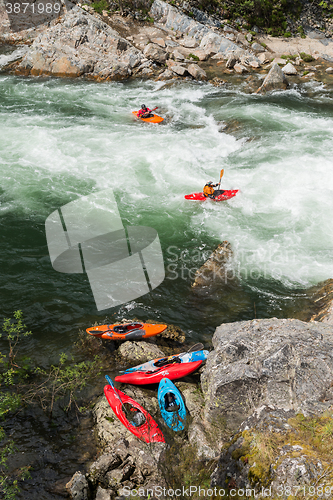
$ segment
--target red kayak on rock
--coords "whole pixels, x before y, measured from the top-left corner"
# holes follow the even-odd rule
[[[159,369],[154,370],[145,372],[134,372],[126,373],[115,378],[116,382],[128,383],[138,385],[142,385],[159,383],[163,378],[167,378],[173,380],[181,378],[194,372],[202,363],[202,359],[197,361],[188,363],[173,364],[167,365]]]
[[[203,192],[194,193],[187,195],[185,195],[185,199],[189,200],[200,201],[206,201],[204,200],[210,199],[213,201],[222,201],[227,200],[235,196],[239,190],[216,190],[215,193],[215,197],[213,198],[206,197]]]
[[[147,443],[158,442],[165,442],[165,440],[162,432],[155,421],[147,411],[134,400],[121,391],[114,388],[113,385],[105,385],[104,390],[105,396],[113,411],[123,425],[133,434],[141,440]]]

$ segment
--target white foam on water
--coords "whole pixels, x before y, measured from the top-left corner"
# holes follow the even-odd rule
[[[333,276],[333,235],[331,227],[333,212],[333,185],[332,152],[333,113],[327,111],[320,113],[304,104],[305,97],[298,92],[284,94],[294,102],[286,107],[282,92],[280,102],[234,93],[228,97],[228,91],[217,91],[209,85],[184,84],[170,88],[151,82],[128,85],[50,80],[11,80],[0,78],[0,85],[3,89],[0,112],[0,161],[2,174],[1,185],[9,199],[0,206],[1,210],[36,210],[47,218],[50,208],[45,202],[51,193],[63,203],[105,188],[114,188],[122,216],[130,223],[148,223],[156,227],[168,245],[170,220],[174,237],[186,246],[186,228],[196,235],[198,246],[209,236],[219,241],[228,240],[234,249],[237,267],[245,279],[251,274],[279,280],[288,286],[308,285]],[[218,182],[221,168],[225,169],[221,189],[241,189],[236,197],[224,203],[205,202],[197,203],[184,200],[185,194],[202,190],[204,183],[209,180]],[[157,112],[166,118],[162,125],[137,122],[131,112],[144,103],[150,107],[159,106]],[[243,123],[250,142],[219,131],[219,120],[227,121],[234,118]],[[219,103],[220,98],[225,99],[225,106]]]

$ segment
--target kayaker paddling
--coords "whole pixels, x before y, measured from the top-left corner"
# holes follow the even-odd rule
[[[215,198],[215,192],[214,187],[217,187],[219,183],[213,184],[212,181],[208,181],[205,185],[203,189],[203,192],[205,196],[206,197],[213,198],[211,199]]]
[[[224,173],[224,169],[222,169],[220,173],[220,178],[219,183],[213,184],[213,182],[212,181],[208,181],[205,185],[203,189],[203,193],[205,197],[208,197],[212,199],[215,199],[215,197],[221,195],[225,191],[221,190],[214,190],[214,187],[220,187],[222,177]]]
[[[137,117],[146,118],[152,117],[153,116],[152,112],[153,111],[149,108],[145,106],[147,105],[143,104],[142,103],[141,108],[137,113]]]

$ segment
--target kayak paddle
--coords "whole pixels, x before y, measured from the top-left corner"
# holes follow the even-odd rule
[[[220,186],[222,177],[224,173],[224,169],[222,169],[220,173],[220,178],[218,186],[219,184],[219,188]]]
[[[197,351],[200,351],[204,349],[204,345],[202,343],[198,343],[194,345],[186,352],[189,353]]]
[[[121,404],[124,412],[126,416],[126,410],[120,397],[117,391],[114,386],[112,379],[107,375],[105,375],[105,377],[107,381],[114,391],[114,392]]]

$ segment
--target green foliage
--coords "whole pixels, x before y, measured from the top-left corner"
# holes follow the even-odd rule
[[[288,38],[292,36],[290,32],[286,32],[282,35],[286,38]]]
[[[199,61],[199,57],[191,53],[188,55],[189,60],[190,59],[192,59],[196,61]]]
[[[306,38],[305,32],[304,31],[303,26],[299,26],[297,29],[297,30],[301,36],[301,38]]]
[[[77,403],[77,392],[85,387],[90,380],[100,375],[101,367],[101,361],[97,355],[92,361],[73,363],[73,358],[69,359],[65,353],[60,353],[59,365],[53,365],[47,370],[38,367],[33,371],[37,378],[37,382],[31,383],[25,387],[24,395],[21,396],[23,401],[28,404],[36,402],[42,407],[45,412],[48,412],[51,419],[56,401],[61,400],[65,401],[63,408],[65,412],[69,411],[73,405],[79,413],[80,409]]]
[[[306,53],[302,52],[300,54],[301,59],[305,62],[310,62],[314,61],[314,58],[310,55]]]
[[[246,21],[247,25],[253,26],[255,24],[274,36],[278,36],[284,34],[287,28],[287,23],[286,19],[287,15],[294,17],[298,17],[302,7],[301,0],[235,0],[232,2],[227,2],[223,4],[223,7],[226,12],[226,16],[234,20],[238,17],[242,17]]]
[[[22,311],[18,310],[14,312],[14,319],[9,318],[5,318],[2,329],[3,334],[0,337],[4,336],[8,342],[9,346],[9,352],[8,356],[10,365],[18,367],[18,365],[14,362],[18,351],[17,349],[18,343],[25,337],[32,335],[32,332],[26,330],[26,326],[23,322],[23,316]]]
[[[102,14],[102,11],[105,10],[109,10],[109,5],[107,1],[108,0],[99,0],[92,3],[92,6],[97,13]]]
[[[8,467],[8,460],[9,456],[13,454],[17,449],[15,445],[13,440],[7,440],[4,430],[0,427],[0,491],[4,500],[16,500],[17,495],[20,491],[18,480],[24,480],[30,478],[29,467],[23,467],[16,471],[16,478],[10,476],[7,471]]]

